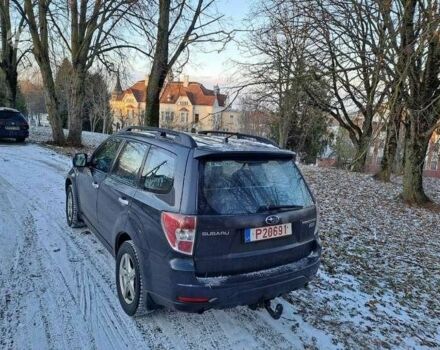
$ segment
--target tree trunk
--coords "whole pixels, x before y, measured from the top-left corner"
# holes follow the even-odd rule
[[[59,104],[53,79],[50,64],[49,62],[45,62],[40,59],[36,59],[39,64],[44,86],[45,92],[45,102],[49,120],[52,130],[52,135],[54,143],[58,145],[65,145],[65,139],[63,130],[62,125],[62,121],[61,114],[59,108]]]
[[[68,136],[67,141],[70,145],[77,146],[81,146],[82,127],[84,107],[85,91],[86,71],[80,66],[76,66],[78,67],[73,67],[72,88],[72,93],[69,111],[68,126],[69,132]]]
[[[4,70],[5,75],[5,79],[7,86],[7,103],[9,107],[14,108],[16,107],[16,104],[18,80],[17,67],[12,65],[8,65]]]
[[[367,130],[362,133],[362,135],[357,145],[357,150],[354,159],[351,164],[350,167],[351,171],[358,172],[364,172],[365,170],[366,162],[369,148],[371,139],[371,130]]]
[[[423,188],[423,172],[426,154],[429,142],[429,136],[428,138],[420,136],[417,132],[413,121],[410,126],[409,135],[407,135],[404,166],[403,191],[401,195],[404,201],[411,204],[424,204],[430,202],[430,200],[426,195]]]
[[[288,116],[281,116],[280,120],[279,133],[279,146],[282,148],[286,148],[287,146],[288,139],[289,135],[290,127],[289,123],[290,119]]]
[[[14,37],[9,37],[12,33],[11,16],[10,18],[11,5],[9,4],[9,0],[3,1],[0,5],[0,57],[0,69],[4,72],[6,85],[7,89],[6,94],[6,103],[8,107],[14,108],[16,107],[17,85],[17,49],[13,44]]]
[[[103,119],[102,133],[105,134],[107,133],[107,120],[108,118],[106,114]]]
[[[170,1],[166,0],[160,0],[160,10],[156,48],[155,54],[146,92],[145,125],[159,127],[160,95],[161,91],[165,82],[166,77],[168,73],[169,37],[170,4]]]
[[[375,178],[380,181],[389,182],[393,171],[396,157],[398,142],[398,137],[400,125],[401,115],[402,108],[400,106],[389,118],[387,128],[387,133],[386,140],[384,148],[383,155],[381,162],[381,168],[379,172],[375,175]]]

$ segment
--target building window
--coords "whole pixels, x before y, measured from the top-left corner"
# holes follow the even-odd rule
[[[438,162],[436,161],[431,161],[431,170],[435,170],[433,171],[437,170]]]
[[[195,114],[195,123],[198,123],[199,121],[199,114]]]
[[[188,101],[180,101],[180,105],[188,105]]]
[[[188,121],[188,112],[180,112],[180,121],[183,123],[187,123]]]
[[[170,111],[166,111],[164,115],[165,121],[168,122],[172,122],[174,118],[174,112]]]
[[[232,115],[230,115],[230,117],[232,120],[234,116]]]

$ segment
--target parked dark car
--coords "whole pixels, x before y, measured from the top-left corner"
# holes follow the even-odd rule
[[[0,139],[5,138],[9,138],[14,139],[18,142],[24,142],[29,135],[29,125],[27,121],[21,113],[17,110],[10,108],[0,107]]]
[[[321,248],[318,237],[317,206],[301,173],[295,164],[295,153],[278,148],[271,140],[242,134],[221,132],[204,132],[193,134],[146,127],[130,127],[112,136],[99,146],[90,158],[85,154],[76,154],[65,183],[67,223],[73,227],[87,225],[116,258],[116,280],[118,296],[123,309],[128,315],[137,315],[161,306],[189,312],[202,312],[209,309],[249,305],[253,307],[263,304],[267,307],[273,298],[302,287],[316,274],[320,261]]]

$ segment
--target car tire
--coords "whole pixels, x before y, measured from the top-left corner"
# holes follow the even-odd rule
[[[19,143],[24,143],[25,142],[25,138],[21,137],[17,138],[16,137],[16,142]]]
[[[142,266],[140,263],[140,254],[133,241],[129,240],[122,243],[118,251],[116,259],[116,283],[118,296],[121,306],[127,315],[135,317],[142,316],[150,312],[154,309],[153,304],[146,290],[146,285],[144,280]],[[131,284],[131,288],[127,286]]]
[[[69,185],[66,191],[66,215],[67,223],[70,227],[74,228],[78,228],[83,227],[85,226],[81,219],[79,214],[79,210],[77,200],[73,190],[73,185]]]

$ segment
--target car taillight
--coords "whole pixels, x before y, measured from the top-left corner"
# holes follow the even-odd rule
[[[192,255],[193,251],[194,244],[196,232],[196,216],[181,215],[173,213],[163,212],[161,216],[162,227],[168,242],[173,249],[184,254]]]

